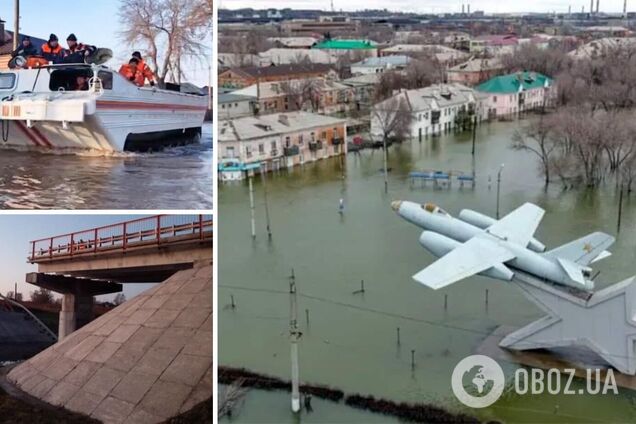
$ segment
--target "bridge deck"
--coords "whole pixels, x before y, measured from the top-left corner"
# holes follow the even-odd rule
[[[151,248],[159,248],[172,245],[211,240],[213,235],[213,223],[211,215],[159,215],[127,221],[120,223],[32,241],[28,259],[29,263],[49,263],[55,261],[66,261],[71,258],[80,256],[84,258],[94,255],[107,255]]]

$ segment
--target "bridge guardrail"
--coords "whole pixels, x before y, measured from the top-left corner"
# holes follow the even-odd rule
[[[213,222],[212,215],[204,215],[159,215],[131,220],[119,223],[31,241],[28,257],[28,262],[33,263],[56,259],[64,259],[78,255],[90,253],[96,254],[102,252],[125,251],[130,248],[153,245],[157,246],[197,239],[202,240],[210,236],[213,230]]]

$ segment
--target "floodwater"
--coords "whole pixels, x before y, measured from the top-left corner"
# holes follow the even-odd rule
[[[33,209],[212,209],[212,124],[204,124],[200,143],[177,147],[151,153],[140,153],[126,152],[103,156],[88,153],[66,154],[49,154],[16,151],[7,149],[0,150],[0,208]]]
[[[475,163],[477,180],[476,188],[453,186],[445,190],[409,185],[408,171],[430,169],[472,172],[471,134],[450,135],[391,147],[389,159],[390,172],[389,193],[384,194],[381,150],[348,155],[344,172],[338,159],[325,160],[267,178],[269,213],[271,217],[272,242],[266,236],[263,185],[255,178],[257,238],[251,239],[249,196],[246,182],[220,186],[217,221],[219,225],[219,363],[290,379],[288,328],[289,317],[288,278],[293,267],[299,292],[299,322],[303,333],[300,343],[300,373],[303,381],[337,387],[348,393],[370,394],[394,400],[435,403],[482,418],[514,422],[636,422],[635,392],[619,388],[619,395],[519,395],[508,393],[492,406],[481,410],[468,410],[457,402],[450,388],[451,371],[460,360],[473,353],[485,338],[500,325],[521,326],[543,316],[512,284],[476,276],[437,292],[416,284],[410,277],[435,259],[418,244],[420,230],[397,216],[390,208],[391,199],[437,203],[453,215],[466,207],[494,216],[496,201],[496,173],[502,162],[501,215],[530,200],[547,210],[536,236],[551,248],[594,231],[616,232],[618,195],[613,184],[596,191],[577,190],[563,191],[557,183],[545,191],[533,155],[508,148],[518,123],[492,122],[478,129]],[[636,274],[636,193],[624,200],[621,232],[612,250],[614,255],[598,264],[597,289]],[[246,402],[246,417],[270,419],[280,400],[287,408],[288,396],[270,399],[270,403]],[[517,365],[502,362],[506,374],[510,379]],[[345,215],[338,214],[339,198],[345,200]],[[338,409],[332,409],[331,421],[338,422]],[[411,350],[415,350],[415,369],[411,368]],[[355,293],[364,279],[365,293]],[[396,342],[397,326],[402,336],[399,347]],[[448,309],[444,309],[444,294],[448,294]],[[489,292],[489,304],[484,303],[486,288]],[[231,294],[237,307],[229,308]]]
[[[313,397],[311,402],[313,411],[309,413],[303,409],[298,418],[289,413],[290,407],[290,400],[289,393],[277,391],[250,390],[245,397],[237,415],[233,415],[232,418],[225,417],[219,422],[224,423],[295,424],[299,421],[307,424],[314,423],[318,424],[333,423],[343,424],[347,423],[384,424],[397,424],[401,421],[394,418],[348,407],[342,403],[338,403]],[[224,391],[224,385],[219,389]]]

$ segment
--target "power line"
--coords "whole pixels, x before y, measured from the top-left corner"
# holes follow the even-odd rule
[[[438,321],[429,320],[401,314],[395,312],[385,311],[379,309],[357,305],[313,295],[305,294],[298,291],[296,296],[316,301],[330,304],[346,308],[365,312],[383,316],[425,324],[436,327],[464,332],[488,337],[492,335],[492,332],[478,330],[459,326]],[[257,288],[243,286],[239,286],[219,284],[218,287],[245,291],[266,293],[280,295],[289,295],[289,292],[275,289]],[[618,358],[631,358],[630,356],[617,354],[605,353],[605,355]]]

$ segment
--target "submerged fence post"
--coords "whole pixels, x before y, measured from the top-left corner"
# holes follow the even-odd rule
[[[444,296],[444,308],[446,311],[448,303],[448,301],[447,303],[448,297],[448,296],[446,293]]]
[[[415,362],[414,358],[415,350],[412,349],[411,352],[411,368],[414,369],[415,367]]]
[[[397,344],[399,347],[400,343],[400,327],[397,327]]]

